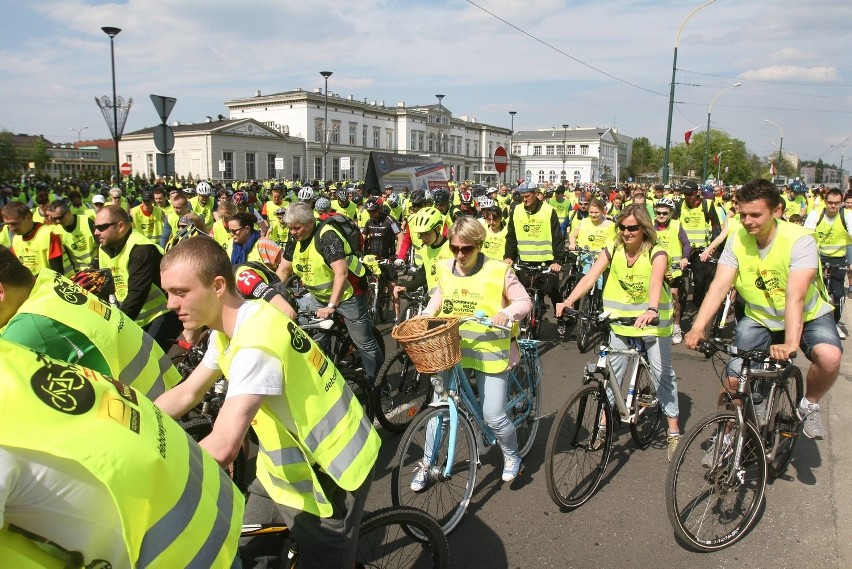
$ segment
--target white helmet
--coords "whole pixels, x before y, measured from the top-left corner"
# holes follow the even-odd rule
[[[209,183],[205,181],[200,181],[196,187],[196,191],[197,195],[202,196],[208,196],[212,195],[212,189]]]
[[[395,207],[400,204],[399,203],[399,198],[398,194],[394,193],[392,193],[386,198],[386,202],[389,206],[394,207]]]
[[[303,186],[299,191],[297,196],[299,200],[309,200],[313,199],[314,194],[313,189],[309,186]]]
[[[479,198],[478,203],[480,210],[484,210],[491,209],[495,207],[495,203],[492,199],[488,198]]]

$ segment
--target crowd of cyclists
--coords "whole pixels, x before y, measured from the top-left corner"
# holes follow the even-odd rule
[[[662,411],[668,419],[667,444],[669,460],[681,437],[671,345],[697,346],[728,292],[735,288],[739,303],[734,344],[744,348],[769,347],[774,357],[789,358],[799,349],[812,361],[800,407],[806,437],[824,438],[818,404],[837,376],[845,331],[839,321],[844,297],[852,294],[852,193],[795,183],[780,189],[762,179],[739,186],[702,187],[692,181],[671,185],[557,185],[525,181],[488,187],[461,181],[426,189],[343,182],[164,180],[151,184],[129,179],[115,185],[70,180],[0,185],[0,365],[15,381],[0,389],[4,409],[12,397],[21,399],[15,429],[0,427],[0,515],[0,525],[16,524],[28,540],[63,551],[63,538],[81,551],[85,560],[111,559],[113,567],[159,562],[163,566],[228,566],[241,555],[244,566],[266,566],[276,555],[247,538],[238,543],[240,522],[286,521],[306,554],[300,567],[351,566],[355,536],[378,452],[379,436],[319,346],[298,327],[298,312],[343,320],[372,386],[385,358],[382,341],[374,335],[367,302],[365,254],[373,257],[391,298],[395,324],[401,319],[399,295],[423,287],[431,296],[426,315],[463,316],[482,308],[495,324],[516,327],[532,309],[524,267],[547,268],[545,292],[557,318],[603,278],[603,310],[615,317],[635,318],[635,325],[613,325],[610,345],[623,348],[638,337],[645,344]],[[462,331],[462,356],[482,381],[487,422],[495,429],[504,458],[503,481],[511,481],[523,471],[513,432],[505,415],[505,373],[518,360],[513,333],[494,338],[470,325]],[[178,440],[172,422],[194,407],[223,374],[229,381],[228,396],[210,435],[197,447]],[[250,428],[259,440],[257,476],[246,503],[219,475],[233,460]],[[145,514],[136,511],[122,468],[185,481],[185,487],[165,492]],[[53,521],[43,526],[38,516],[16,518],[17,506],[45,490],[30,481],[49,480],[49,488],[71,488],[75,500],[45,506]],[[168,360],[175,344],[190,347],[204,330],[213,330],[204,360],[183,382]],[[70,435],[47,444],[19,434],[45,422],[39,400],[58,412]],[[563,299],[560,277],[581,251],[596,260],[579,264],[582,277]],[[89,503],[106,514],[93,525],[70,523]],[[695,309],[691,330],[684,332],[682,287],[688,287]],[[103,445],[72,441],[74,434],[99,429],[107,420]],[[158,425],[150,444],[128,444],[141,425]],[[296,277],[308,294],[294,300],[282,286]],[[215,520],[201,529],[186,522],[199,512]],[[107,459],[133,448],[134,460],[123,463]],[[426,478],[414,472],[411,490],[423,489]],[[192,505],[181,502],[181,491],[198,495]],[[727,372],[735,389],[736,361]],[[162,539],[164,519],[173,533]]]

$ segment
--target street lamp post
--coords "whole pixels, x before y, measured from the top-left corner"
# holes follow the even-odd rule
[[[783,176],[783,130],[781,126],[777,123],[768,119],[764,119],[764,123],[765,122],[772,124],[778,128],[780,135],[779,151],[778,174],[779,176]]]
[[[566,168],[567,132],[567,128],[571,125],[563,124],[563,134],[562,157],[562,169],[560,182],[567,179]]]
[[[675,38],[672,72],[672,78],[670,88],[666,140],[663,169],[663,182],[668,184],[669,176],[669,161],[671,142],[671,132],[674,100],[677,57],[680,35],[688,20],[699,11],[709,5],[715,2],[715,0],[710,0],[695,9],[682,21]]]
[[[720,175],[721,177],[721,172],[722,154],[727,151],[730,151],[730,149],[726,150],[721,150],[718,155],[717,172],[717,176],[716,178],[717,182],[717,186],[721,180]]]
[[[116,94],[116,80],[115,69],[114,46],[114,37],[120,33],[121,29],[109,26],[100,28],[110,37],[111,64],[112,80],[113,106],[113,115],[115,151],[115,163],[116,171],[115,173],[117,181],[120,173],[120,164],[118,143],[120,138],[120,134],[118,126],[118,104]]]
[[[514,118],[518,111],[509,111],[511,119],[510,134],[510,141],[509,164],[509,175],[511,180],[515,180],[518,179],[514,176],[513,169],[514,145],[513,147],[514,133]]]
[[[325,93],[324,97],[325,101],[322,147],[323,153],[323,164],[322,173],[323,183],[327,180],[327,157],[329,149],[328,109],[328,78],[334,73],[330,71],[321,71],[320,74],[324,77],[325,83]]]
[[[438,152],[439,158],[442,158],[442,115],[443,111],[442,104],[442,100],[445,95],[441,94],[436,94],[435,97],[437,98],[439,105],[439,110],[437,119],[438,125],[438,136],[437,140],[438,148]]]
[[[742,82],[738,82],[718,92],[711,101],[708,108],[707,121],[707,127],[704,160],[704,164],[702,178],[702,185],[707,177],[707,171],[709,150],[710,130],[710,123],[712,108],[717,98],[724,93],[732,89],[740,86]]]
[[[80,163],[80,170],[82,170],[82,160],[83,162],[82,153],[80,147],[81,139],[81,135],[82,131],[88,129],[88,126],[84,126],[78,129],[71,127],[70,130],[77,132],[78,138],[78,144],[77,146],[78,156]]]

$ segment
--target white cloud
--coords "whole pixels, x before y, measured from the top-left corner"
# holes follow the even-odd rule
[[[833,81],[838,77],[838,72],[837,68],[828,66],[814,67],[809,68],[793,66],[771,66],[750,70],[740,73],[738,77],[742,79],[751,79],[765,81],[775,81],[790,80],[816,82],[826,82]]]

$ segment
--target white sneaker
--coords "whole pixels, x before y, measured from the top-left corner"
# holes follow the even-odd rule
[[[682,343],[683,339],[683,335],[682,331],[680,327],[675,327],[673,331],[672,340],[672,344],[678,344]]]
[[[847,334],[843,331],[839,325],[836,328],[839,336],[841,340],[843,340],[847,339]]]
[[[421,492],[427,488],[429,469],[421,464],[418,468],[410,484],[410,487],[413,492]]]
[[[504,468],[502,474],[502,480],[505,482],[510,482],[517,477],[522,469],[522,459],[517,453],[512,455],[504,456]]]
[[[732,453],[732,440],[730,434],[724,434],[723,439],[722,448],[720,449],[718,459],[716,456],[717,448],[715,435],[708,440],[709,447],[702,458],[702,466],[706,468],[710,468],[721,463],[724,460]]]
[[[822,440],[825,435],[825,429],[820,417],[820,408],[819,404],[812,403],[803,398],[799,405],[799,411],[803,418],[803,432],[808,438]]]

